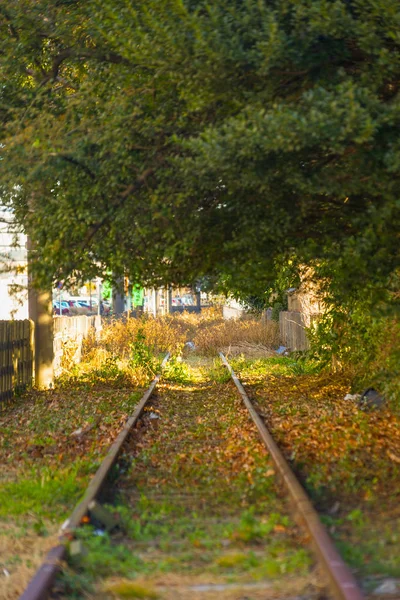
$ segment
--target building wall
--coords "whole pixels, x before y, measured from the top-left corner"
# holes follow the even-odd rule
[[[11,217],[10,213],[0,208],[0,320],[19,319],[28,319],[28,299],[27,288],[28,284],[27,269],[27,264],[26,235],[18,233],[15,237],[12,228]],[[17,240],[17,247],[13,244]]]
[[[223,318],[226,319],[239,318],[245,313],[245,309],[243,305],[239,302],[232,298],[228,298],[226,302],[223,307]]]

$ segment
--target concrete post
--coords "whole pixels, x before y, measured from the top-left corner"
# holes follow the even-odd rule
[[[158,296],[157,289],[154,288],[152,291],[152,308],[153,316],[156,317],[157,317],[158,298],[156,297]]]
[[[124,282],[123,278],[118,280],[118,285],[115,287],[113,287],[112,297],[113,315],[116,316],[123,314],[125,311],[125,298],[123,292],[123,288]]]
[[[169,314],[172,312],[172,287],[170,286],[167,287],[166,296],[166,313]]]

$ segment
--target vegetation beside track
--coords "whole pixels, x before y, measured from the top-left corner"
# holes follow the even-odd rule
[[[59,382],[55,389],[44,391],[31,390],[0,414],[0,537],[0,600],[18,597],[49,548],[54,545],[56,532],[84,491],[92,475],[96,471],[110,444],[137,402],[142,390],[133,386],[126,373],[109,361],[79,376],[74,375]]]
[[[398,558],[400,546],[399,482],[400,476],[400,418],[389,406],[375,410],[361,410],[355,402],[343,399],[350,390],[350,379],[343,374],[323,372],[316,373],[313,364],[306,361],[296,361],[291,358],[277,357],[254,360],[241,357],[230,361],[273,435],[319,509],[324,512],[324,520],[346,561],[357,570],[359,576],[385,576],[400,577]]]

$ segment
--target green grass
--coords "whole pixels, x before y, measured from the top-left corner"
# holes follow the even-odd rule
[[[43,392],[32,392],[1,415],[1,420],[6,424],[2,431],[3,435],[0,444],[0,459],[4,468],[0,483],[0,518],[10,517],[59,520],[64,520],[79,499],[109,446],[109,437],[114,437],[121,427],[121,421],[133,411],[141,394],[128,389],[120,394],[117,406],[115,402],[115,391],[100,389],[92,386],[87,393],[71,382],[69,387]],[[70,435],[77,429],[87,427],[93,423],[97,425],[81,441]]]
[[[398,557],[400,542],[400,519],[386,520],[386,524],[379,523],[377,526],[375,517],[380,517],[374,513],[373,517],[359,507],[352,510],[343,516],[335,517],[327,515],[323,516],[322,520],[332,533],[339,551],[349,566],[357,571],[361,571],[366,575],[381,575],[387,577],[400,577],[400,568]],[[342,532],[351,532],[351,538],[347,538]]]
[[[33,470],[21,477],[17,481],[0,483],[0,517],[22,516],[28,513],[36,517],[57,518],[61,514],[71,509],[80,497],[88,482],[83,476],[80,465],[74,465],[71,467],[67,467],[57,470],[45,468]]]
[[[226,383],[230,381],[231,377],[229,370],[224,366],[219,358],[213,361],[212,365],[204,370],[205,376],[211,381],[217,383],[222,383],[220,384]]]
[[[288,376],[308,374],[313,374],[318,372],[321,368],[314,362],[305,356],[290,357],[280,356],[276,356],[264,358],[252,359],[241,355],[237,357],[232,357],[229,361],[236,374],[245,373],[246,377],[250,377],[254,378],[263,377],[270,375],[281,376]]]
[[[294,547],[292,540],[282,532],[277,536],[275,530],[278,525],[283,531],[292,524],[287,516],[275,512],[265,517],[256,514],[254,509],[244,511],[238,520],[235,516],[220,522],[207,523],[204,514],[192,513],[164,500],[158,503],[143,496],[139,502],[140,510],[139,517],[132,518],[132,509],[128,506],[113,507],[121,516],[125,537],[123,545],[115,541],[107,534],[98,536],[93,527],[88,526],[78,531],[78,537],[84,545],[84,553],[69,560],[75,574],[69,571],[62,576],[62,583],[70,594],[73,588],[82,594],[93,591],[95,582],[108,577],[126,577],[131,579],[163,573],[176,572],[196,575],[207,572],[211,575],[228,576],[231,581],[244,574],[255,580],[275,578],[285,574],[306,574],[312,564],[309,553],[304,549]],[[155,553],[141,552],[142,544],[150,541],[152,547],[157,549]],[[228,542],[229,548],[225,549]]]
[[[172,356],[167,363],[164,369],[162,374],[163,380],[173,383],[177,383],[182,385],[189,384],[193,382],[193,374],[190,368],[186,362],[183,362],[181,357]]]
[[[82,542],[85,552],[75,557],[70,557],[70,564],[76,567],[78,571],[85,571],[86,575],[91,578],[102,577],[112,574],[114,576],[134,576],[143,570],[143,561],[136,555],[127,546],[113,542],[108,534],[96,535],[96,530],[91,527],[87,526],[77,531],[77,538]]]
[[[128,581],[120,581],[115,583],[114,583],[107,586],[107,590],[119,598],[154,599],[158,598],[159,596],[151,587],[134,582]]]

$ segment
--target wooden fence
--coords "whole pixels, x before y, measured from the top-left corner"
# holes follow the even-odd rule
[[[279,323],[281,343],[292,351],[301,351],[309,349],[309,341],[307,337],[307,327],[315,321],[318,317],[318,315],[309,315],[307,322],[304,313],[294,311],[281,311],[279,317]]]
[[[28,319],[27,320],[0,321],[0,411],[6,402],[12,399],[15,393],[32,385],[34,373],[34,323]],[[101,327],[101,318],[97,315],[88,317],[83,315],[74,317],[54,317],[54,338],[53,342],[54,352],[53,368],[55,377],[62,373],[62,365],[63,359],[67,355],[68,360],[75,363],[80,362],[83,340],[93,328],[99,334]]]
[[[12,398],[15,392],[21,391],[32,384],[33,368],[33,333],[34,331],[33,322],[28,320],[16,320],[14,321],[0,321],[0,408],[4,403]]]

